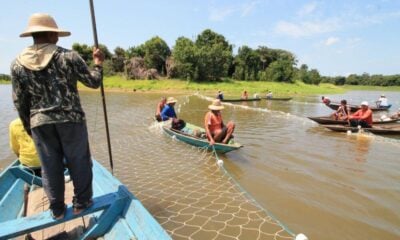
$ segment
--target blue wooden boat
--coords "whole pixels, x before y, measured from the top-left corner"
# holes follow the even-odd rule
[[[101,165],[97,161],[93,160],[93,205],[89,208],[80,214],[73,215],[71,205],[69,205],[64,218],[60,220],[53,220],[49,210],[31,216],[23,217],[24,207],[24,186],[27,184],[42,186],[41,178],[34,176],[25,168],[21,166],[18,160],[13,163],[0,174],[0,240],[9,239],[53,226],[77,218],[84,216],[89,216],[94,222],[83,233],[79,239],[84,239],[100,237],[103,239],[172,239],[144,207],[138,199],[119,181],[108,171]]]
[[[168,135],[172,136],[181,141],[196,147],[212,150],[214,146],[215,151],[220,153],[224,153],[239,149],[239,148],[243,147],[240,143],[234,142],[232,138],[228,144],[218,143],[214,143],[213,147],[209,145],[209,141],[205,136],[205,129],[189,123],[186,123],[184,128],[181,130],[177,130],[170,127],[170,124],[163,125],[163,129]]]

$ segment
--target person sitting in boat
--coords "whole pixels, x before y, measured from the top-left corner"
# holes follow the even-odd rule
[[[174,97],[168,97],[168,98],[164,107],[161,112],[161,120],[164,121],[168,120],[171,118],[177,118],[177,116],[174,107],[177,101]]]
[[[399,108],[397,113],[394,114],[389,118],[394,119],[400,119],[400,108]]]
[[[333,116],[335,119],[336,120],[347,120],[349,115],[351,114],[351,108],[347,105],[347,101],[343,99],[342,101],[341,99],[341,104],[338,108],[333,114]]]
[[[9,134],[10,146],[12,150],[17,156],[21,164],[32,170],[32,173],[37,176],[41,176],[41,165],[39,157],[37,153],[35,145],[31,137],[27,133],[24,128],[22,122],[20,118],[18,118],[10,122],[9,129]]]
[[[253,96],[253,98],[257,99],[258,97],[259,99],[259,94],[258,93],[254,93]]]
[[[248,94],[246,90],[244,91],[243,92],[241,96],[241,99],[248,99]]]
[[[270,91],[269,90],[267,94],[266,95],[267,100],[268,99],[272,99],[273,95],[274,94]]]
[[[376,100],[376,104],[378,108],[381,107],[387,107],[389,106],[388,101],[388,100],[384,94],[381,94],[380,98],[379,98],[377,102]]]
[[[373,121],[372,110],[370,109],[367,101],[363,101],[361,104],[361,108],[353,114],[349,116],[349,120],[350,126],[351,126],[355,127],[360,126],[364,128],[371,128],[372,126]]]
[[[163,109],[166,104],[166,97],[162,97],[160,102],[158,104],[156,110],[155,117],[158,122],[162,121],[161,117],[161,113]]]
[[[216,143],[222,143],[227,144],[230,139],[231,138],[235,128],[235,124],[231,121],[230,121],[225,125],[222,118],[221,111],[224,107],[219,99],[215,99],[208,107],[210,111],[206,113],[204,123],[205,125],[206,135],[209,141],[210,145],[214,145]]]
[[[329,105],[331,101],[330,100],[328,97],[322,96],[322,98],[321,98],[323,103],[326,105]]]
[[[224,96],[221,90],[218,90],[218,92],[216,98],[217,99],[221,100],[221,102],[224,98]]]

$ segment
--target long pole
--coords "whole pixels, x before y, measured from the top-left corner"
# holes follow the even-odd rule
[[[102,78],[101,80],[101,84],[100,86],[102,101],[104,116],[106,131],[107,140],[109,156],[110,165],[111,169],[111,173],[113,174],[113,162],[112,155],[110,138],[107,113],[105,97],[104,90],[103,80]],[[94,40],[95,47],[97,48],[99,47],[97,35],[97,31],[96,24],[93,0],[89,0],[90,4],[91,17],[92,21],[92,25]],[[101,72],[102,77],[103,79],[103,74]]]

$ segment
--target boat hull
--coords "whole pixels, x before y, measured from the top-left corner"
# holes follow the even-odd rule
[[[368,132],[379,135],[400,135],[400,124],[390,124],[392,125],[382,126],[374,126],[371,128],[362,128],[363,132]],[[346,132],[350,130],[352,132],[357,132],[360,130],[356,127],[353,127],[341,125],[320,125],[322,126],[333,131],[340,132]]]
[[[386,111],[390,109],[391,105],[390,105],[386,107],[376,107],[370,106],[369,108],[373,111]],[[334,110],[337,110],[339,108],[340,104],[341,103],[331,103],[326,105],[328,106],[328,107]],[[349,105],[351,112],[355,112],[360,109],[360,106],[356,105]]]
[[[247,99],[224,99],[220,101],[225,102],[244,102],[255,101],[259,101],[262,99],[260,98],[249,98]]]
[[[314,121],[320,124],[338,124],[345,125],[349,123],[345,120],[336,120],[332,118],[329,116],[323,116],[321,117],[308,117],[309,119]],[[388,120],[375,120],[373,121],[373,125],[387,124],[395,123],[399,120],[395,119],[392,119]]]

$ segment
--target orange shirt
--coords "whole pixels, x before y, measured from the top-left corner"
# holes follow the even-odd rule
[[[217,114],[215,114],[211,111],[209,111],[205,116],[205,127],[207,127],[208,126],[211,133],[212,134],[217,130],[223,129],[222,128],[222,116],[220,112]]]
[[[352,115],[351,115],[350,119],[357,119],[366,121],[368,124],[372,126],[373,120],[372,114],[372,110],[371,110],[368,108],[367,110],[363,111],[363,109],[360,109],[357,111]]]

